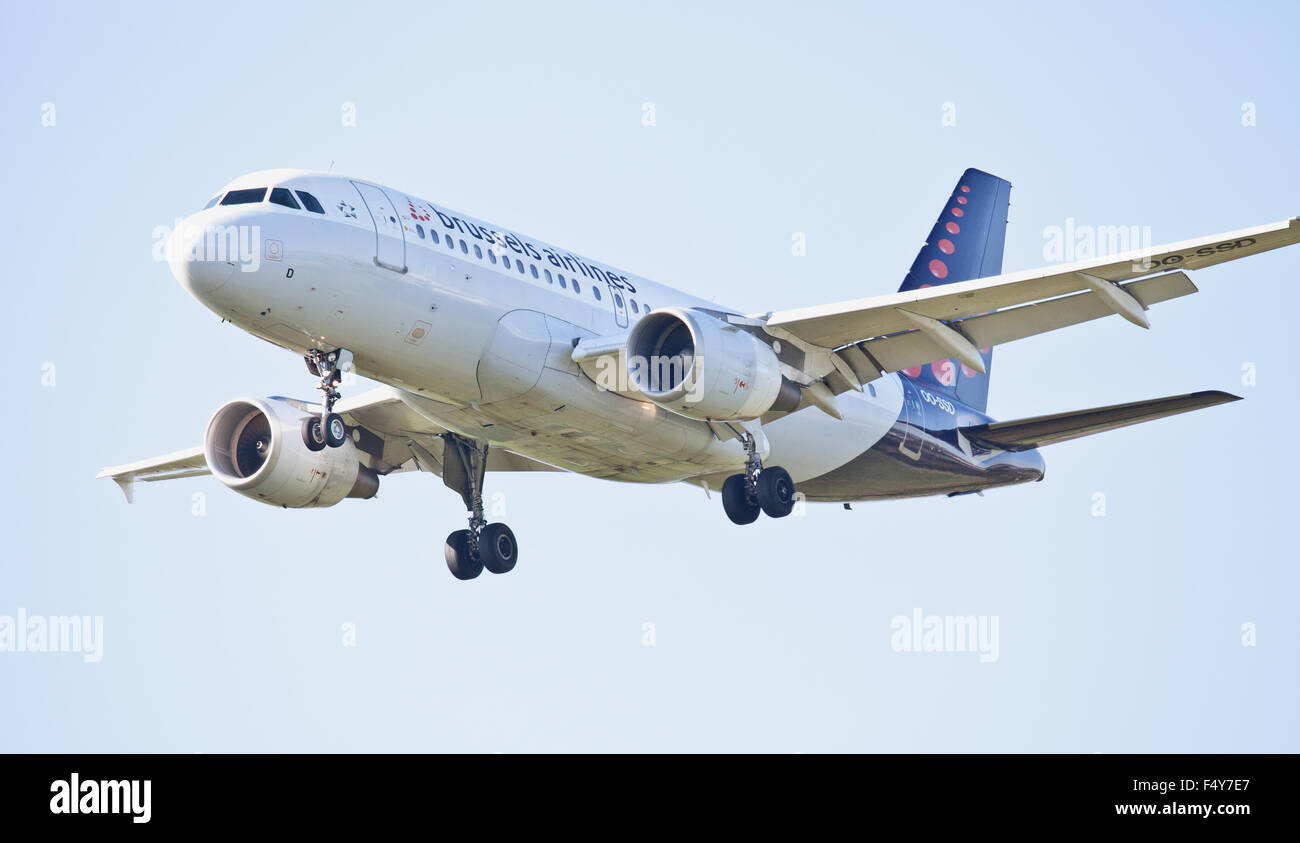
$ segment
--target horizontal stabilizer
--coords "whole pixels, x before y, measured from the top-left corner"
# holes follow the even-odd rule
[[[1194,410],[1239,400],[1239,396],[1219,391],[1202,391],[1194,393],[1017,420],[965,427],[960,430],[971,442],[984,447],[1009,451],[1023,451]]]

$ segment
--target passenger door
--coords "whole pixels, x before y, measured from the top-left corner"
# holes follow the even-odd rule
[[[407,270],[405,258],[405,244],[403,228],[397,207],[382,189],[376,186],[353,181],[352,183],[359,193],[370,214],[376,228],[376,253],[375,260],[378,265],[403,273]]]

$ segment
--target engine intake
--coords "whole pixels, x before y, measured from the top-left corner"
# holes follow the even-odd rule
[[[272,505],[297,508],[331,506],[348,497],[369,498],[377,494],[379,475],[360,463],[360,456],[350,438],[341,447],[310,451],[301,434],[303,422],[310,414],[289,401],[275,398],[263,399],[246,398],[228,402],[216,411],[207,428],[204,449],[209,468],[224,485],[246,496]]]
[[[793,410],[801,398],[798,386],[781,375],[779,360],[770,346],[756,335],[701,311],[675,307],[658,309],[643,317],[633,328],[627,340],[627,362],[629,379],[643,395],[660,406],[687,417],[710,420],[745,420],[757,418],[772,410]]]

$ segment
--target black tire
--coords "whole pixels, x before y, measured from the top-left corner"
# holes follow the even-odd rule
[[[757,480],[758,501],[764,513],[773,518],[780,518],[789,515],[795,505],[795,489],[794,484],[788,472],[779,466],[765,467],[759,474]]]
[[[347,428],[340,415],[336,413],[329,413],[326,417],[324,428],[324,438],[327,446],[333,448],[341,447],[347,439],[348,433]]]
[[[311,416],[303,420],[302,429],[302,436],[305,444],[309,451],[317,452],[326,447],[324,429],[318,416]]]
[[[479,554],[483,567],[493,574],[506,574],[515,567],[518,557],[518,544],[511,529],[505,523],[492,523],[485,526],[480,534],[479,545]]]
[[[444,550],[446,563],[450,571],[455,578],[462,581],[473,579],[481,574],[484,566],[480,560],[472,557],[469,551],[469,530],[463,529],[455,531],[449,535],[446,541]]]
[[[743,525],[752,523],[757,519],[760,512],[760,504],[750,498],[746,476],[738,473],[727,478],[723,485],[721,492],[724,510],[731,521],[736,524]]]

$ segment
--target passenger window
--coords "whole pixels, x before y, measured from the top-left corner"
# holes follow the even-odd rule
[[[468,254],[468,248],[466,243],[463,239],[459,241],[461,250],[463,253]]]
[[[293,197],[291,192],[287,189],[283,188],[275,188],[271,190],[270,198],[270,202],[279,205],[297,210],[300,209],[300,205]]]
[[[299,190],[295,193],[301,201],[304,208],[313,213],[321,214],[325,213],[324,209],[320,202],[312,194]]]
[[[544,270],[544,274],[548,284],[553,284],[553,279],[552,275],[548,269]]]
[[[539,279],[539,274],[535,265],[530,265],[531,274],[534,279]]]
[[[591,289],[596,300],[601,300],[602,296],[598,286],[593,285]]]
[[[263,201],[267,191],[267,187],[252,189],[246,189],[230,191],[222,201],[221,205],[233,205],[259,203]]]
[[[518,270],[519,274],[525,274],[524,265],[520,259],[516,259],[515,263]]]
[[[488,252],[487,252],[490,262],[494,265],[498,262],[495,254],[493,250],[489,248]]]
[[[629,299],[633,313],[638,315],[639,311],[638,305],[635,299]]]
[[[479,245],[475,244],[474,246],[474,250],[477,258],[481,260],[483,256],[482,250]]]
[[[565,277],[561,274],[562,275],[558,275],[558,280],[559,284],[562,289],[567,289]]]
[[[419,235],[420,239],[425,239],[425,234],[424,230],[421,225],[417,223],[416,227],[418,235]]]
[[[617,307],[621,309],[624,308],[624,301],[619,293],[615,292],[614,295],[614,300]]]
[[[447,247],[454,250],[455,246],[454,239],[448,234],[444,235]]]
[[[571,279],[572,283],[573,291],[577,294],[581,294],[581,289],[579,283],[576,279]]]
[[[222,198],[223,194],[219,193],[208,201],[206,205],[204,205],[203,210],[207,210],[216,205],[218,201]]]

